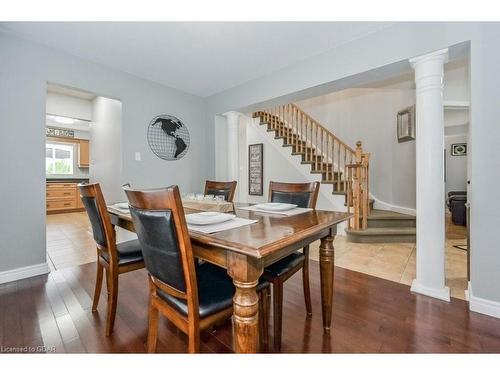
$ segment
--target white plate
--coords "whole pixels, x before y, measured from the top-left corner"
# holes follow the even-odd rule
[[[276,211],[287,211],[296,208],[297,206],[296,204],[282,203],[262,203],[254,206],[256,208],[265,210]]]
[[[117,203],[114,205],[118,208],[123,209],[129,209],[129,204],[127,203]]]
[[[212,212],[208,211],[206,212],[202,212],[196,213],[197,215],[205,217],[213,217],[218,216],[222,213],[220,212]]]
[[[195,213],[186,215],[186,220],[188,224],[197,225],[206,225],[222,223],[231,220],[235,218],[235,215],[231,214],[216,212],[201,212],[199,213]]]

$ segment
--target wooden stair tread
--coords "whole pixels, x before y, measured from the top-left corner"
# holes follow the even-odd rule
[[[253,118],[259,118],[260,125],[264,125],[267,132],[274,132],[274,139],[283,139],[282,147],[292,147],[291,155],[301,155],[301,164],[309,164],[311,167],[310,174],[322,174],[321,184],[328,184],[332,185],[332,195],[342,195],[347,196],[345,174],[346,171],[335,170],[335,164],[326,159],[322,152],[318,152],[312,140],[308,141],[303,140],[303,133],[299,134],[299,128],[292,125],[281,119],[279,115],[270,113],[263,111],[253,112]],[[374,204],[370,201],[370,208]],[[331,135],[340,142],[333,134]],[[348,148],[352,153],[354,151]],[[340,152],[338,157],[340,161]],[[321,143],[323,139],[321,135]],[[348,152],[346,148],[344,152]]]
[[[403,214],[397,212],[385,210],[373,209],[375,210],[371,210],[370,215],[366,218],[369,220],[409,220],[411,221],[416,220],[416,217],[411,215]]]

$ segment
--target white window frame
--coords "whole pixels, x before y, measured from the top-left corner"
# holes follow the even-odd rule
[[[49,175],[73,175],[74,173],[74,145],[71,143],[59,142],[50,141],[46,142],[46,148],[48,147],[52,147],[52,158],[53,162],[52,165],[52,169],[50,173],[47,172],[47,167],[46,170],[46,174]],[[64,146],[58,148],[62,149],[69,150],[71,163],[70,164],[70,172],[68,173],[55,173],[55,160],[57,160],[55,157],[55,151],[58,146]]]

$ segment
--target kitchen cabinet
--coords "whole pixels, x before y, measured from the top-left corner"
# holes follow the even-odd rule
[[[90,165],[90,159],[89,140],[79,139],[78,144],[78,167],[83,168],[88,168]]]
[[[73,182],[47,182],[46,187],[46,209],[48,214],[52,213],[56,213],[80,211],[84,209],[78,192],[77,183]]]

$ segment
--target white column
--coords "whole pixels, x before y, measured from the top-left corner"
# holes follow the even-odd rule
[[[238,156],[239,152],[238,147],[239,140],[238,135],[239,113],[235,112],[229,112],[225,114],[227,121],[228,130],[227,137],[227,181],[231,181],[235,180],[238,181],[239,177],[239,160]]]
[[[412,282],[411,291],[448,301],[450,300],[449,288],[445,286],[445,225],[444,198],[445,194],[444,171],[444,129],[443,106],[443,68],[448,56],[448,50],[446,49],[411,59],[410,63],[415,71],[416,93],[416,183],[417,217],[416,279]]]

